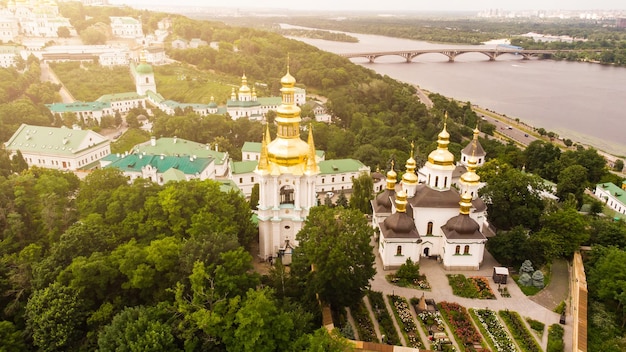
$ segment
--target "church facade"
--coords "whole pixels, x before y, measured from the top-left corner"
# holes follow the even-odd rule
[[[259,238],[259,255],[262,260],[281,256],[284,264],[289,264],[291,260],[291,249],[298,245],[296,235],[302,227],[310,209],[316,205],[316,177],[320,172],[311,128],[306,142],[300,139],[300,109],[295,102],[295,78],[288,73],[281,79],[281,89],[282,103],[276,110],[277,137],[272,141],[268,127],[262,139],[261,152],[255,172],[258,177],[260,186],[258,210]]]
[[[387,173],[387,188],[372,201],[373,214],[372,225],[379,230],[378,252],[382,260],[385,269],[397,268],[409,259],[417,263],[424,257],[437,257],[447,270],[478,270],[483,260],[484,248],[487,239],[482,233],[486,217],[486,204],[477,196],[481,178],[476,174],[477,160],[475,156],[471,156],[468,161],[467,171],[461,175],[453,188],[453,175],[457,167],[454,162],[454,156],[448,151],[449,137],[445,124],[438,136],[438,148],[428,155],[428,160],[419,173],[424,177],[420,182],[415,170],[417,166],[412,154],[405,164],[406,170],[399,184],[396,179],[397,175],[393,168]]]

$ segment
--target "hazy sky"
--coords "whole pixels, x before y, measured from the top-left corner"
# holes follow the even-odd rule
[[[626,9],[626,1],[622,0],[495,0],[384,0],[316,0],[312,1],[300,0],[220,0],[108,0],[112,3],[128,3],[136,6],[141,5],[167,5],[171,6],[175,4],[186,5],[200,5],[213,7],[264,8],[276,8],[300,10],[363,10],[383,12],[414,11],[438,11],[442,10],[449,11],[453,10],[460,11],[481,10],[494,8],[509,10],[540,9],[566,9],[577,10],[600,9],[606,10],[615,9]]]

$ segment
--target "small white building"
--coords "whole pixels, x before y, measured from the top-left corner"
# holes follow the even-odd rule
[[[110,16],[111,24],[111,29],[114,36],[124,38],[136,38],[144,36],[141,22],[135,18],[129,17],[118,17]]]
[[[621,214],[626,214],[626,190],[621,188],[610,182],[598,184],[597,183],[594,193],[596,197],[603,201],[609,207],[615,211]]]
[[[91,130],[78,130],[65,128],[47,127],[22,124],[5,145],[12,157],[19,150],[28,165],[52,169],[75,171],[96,168],[100,159],[110,154],[110,140]]]

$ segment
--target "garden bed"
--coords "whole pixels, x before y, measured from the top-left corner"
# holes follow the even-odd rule
[[[478,350],[473,346],[482,345],[482,337],[473,325],[470,317],[466,309],[462,306],[456,303],[444,301],[438,304],[439,310],[452,329],[452,332],[460,348],[465,351],[476,351]]]
[[[526,326],[518,313],[505,310],[498,311],[498,313],[505,323],[520,348],[525,352],[542,352],[541,348]]]
[[[409,307],[405,298],[394,295],[388,295],[394,311],[394,314],[407,343],[407,347],[422,348],[424,345],[421,339]]]
[[[557,324],[554,324],[549,327],[548,332],[547,352],[564,352],[564,344],[563,339],[564,331],[563,327]]]
[[[431,287],[425,275],[422,275],[418,278],[411,281],[403,280],[396,277],[394,273],[386,275],[386,280],[391,283],[397,286],[430,291]]]
[[[497,318],[496,312],[488,309],[470,309],[470,313],[479,327],[480,331],[494,351],[501,352],[516,352],[517,350],[516,346],[504,327]]]
[[[495,299],[495,295],[491,289],[488,279],[484,277],[470,277],[468,278],[461,274],[449,274],[447,275],[449,283],[453,290],[453,294],[462,297],[467,298],[490,299]]]
[[[368,291],[368,296],[374,315],[378,322],[381,335],[386,336],[382,343],[393,345],[401,345],[401,343],[398,334],[391,317],[384,302],[384,298],[382,292]]]
[[[370,317],[369,312],[364,304],[363,300],[359,300],[353,307],[350,307],[351,313],[355,323],[358,334],[358,336],[361,341],[372,342],[379,342],[376,334],[375,329]]]

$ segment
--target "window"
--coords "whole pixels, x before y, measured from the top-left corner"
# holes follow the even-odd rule
[[[433,226],[433,222],[431,221],[432,222],[428,222],[427,227],[427,233],[425,234],[429,235],[432,235]]]
[[[146,77],[146,83],[151,83],[149,81],[149,77]]]
[[[459,255],[460,253],[460,245],[457,245],[455,248],[455,255]]]
[[[438,182],[439,178],[440,177],[436,176],[435,181],[435,187],[438,187]]]
[[[464,249],[464,253],[462,254],[467,255],[471,254],[469,253],[470,247],[469,245],[465,245]]]
[[[243,179],[241,178],[239,178],[239,182],[240,184],[243,183]]]
[[[396,256],[402,256],[402,246],[400,245],[397,246]]]
[[[447,177],[445,177],[444,180],[444,186],[442,187],[446,188],[447,186]]]
[[[479,158],[478,160],[478,164],[480,164],[482,162],[482,158]]]
[[[254,180],[254,177],[251,177],[251,181],[253,184]]]

